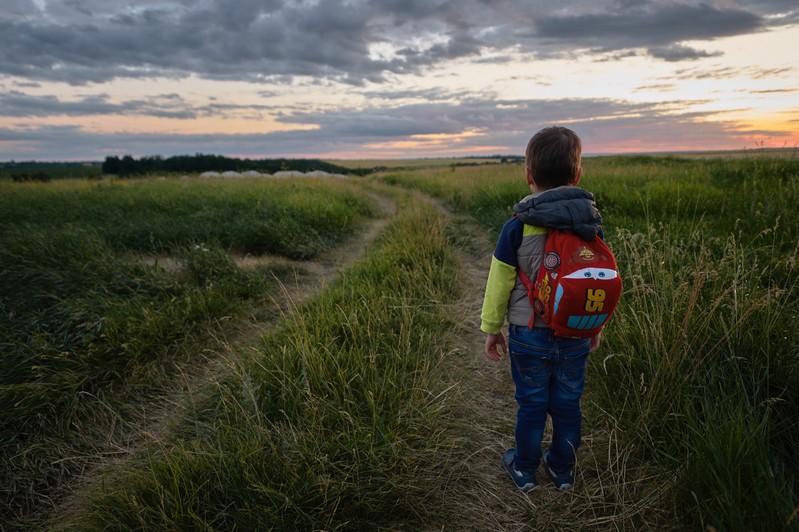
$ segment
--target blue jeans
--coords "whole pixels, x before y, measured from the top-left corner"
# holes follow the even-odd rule
[[[509,346],[513,378],[516,386],[515,398],[518,404],[517,421],[515,432],[517,452],[515,466],[518,471],[534,473],[538,466],[542,455],[541,447],[547,413],[552,417],[553,434],[548,456],[549,465],[557,475],[572,469],[576,461],[575,452],[580,445],[582,417],[580,404],[585,382],[585,369],[590,347],[590,339],[555,337],[552,330],[545,328],[529,328],[524,326],[510,325],[509,334]]]

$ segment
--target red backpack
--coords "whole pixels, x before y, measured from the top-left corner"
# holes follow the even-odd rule
[[[516,270],[520,279],[527,289],[534,311],[530,324],[531,328],[536,315],[540,316],[558,337],[590,337],[600,332],[617,306],[622,290],[622,282],[613,253],[601,238],[597,237],[588,242],[570,231],[550,229],[546,240],[542,264],[535,283],[520,269]]]

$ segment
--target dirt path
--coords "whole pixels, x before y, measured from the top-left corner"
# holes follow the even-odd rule
[[[120,464],[132,457],[140,449],[160,446],[174,431],[177,423],[186,418],[195,403],[206,394],[209,386],[213,386],[229,374],[243,350],[255,349],[261,338],[277,328],[281,317],[290,314],[339,276],[341,272],[360,260],[368,247],[397,213],[397,203],[391,198],[379,193],[368,193],[385,216],[369,220],[365,227],[338,245],[310,261],[299,261],[277,256],[232,256],[233,260],[242,268],[252,268],[268,264],[287,266],[295,271],[289,280],[279,281],[280,289],[270,296],[270,300],[259,305],[248,318],[230,319],[209,340],[210,347],[197,354],[196,362],[178,369],[171,386],[155,397],[130,421],[120,421],[119,435],[106,441],[107,448],[86,458],[84,474],[65,483],[54,497],[53,511],[41,517],[55,527],[60,516],[77,512],[85,503],[83,498],[95,483],[102,480],[102,472],[110,466]],[[169,269],[178,267],[178,263],[168,257],[158,257],[159,266]],[[156,258],[144,258],[152,265]]]
[[[261,309],[248,320],[241,320],[224,329],[222,338],[217,338],[219,347],[210,352],[204,362],[181,373],[182,378],[178,382],[178,389],[169,393],[180,400],[174,401],[167,399],[167,408],[156,415],[150,429],[144,432],[157,439],[166,432],[173,420],[183,418],[194,394],[200,393],[209,382],[216,382],[227,374],[241,350],[254,349],[263,336],[275,330],[279,323],[278,317],[289,315],[340,275],[345,270],[360,260],[368,247],[397,213],[397,205],[391,198],[371,192],[370,197],[374,200],[385,217],[369,220],[367,226],[336,246],[321,254],[314,260],[300,261],[272,255],[250,256],[233,256],[234,260],[240,268],[250,268],[268,264],[289,266],[295,270],[290,281],[279,281],[280,289],[270,296],[270,305]]]
[[[366,250],[381,233],[387,224],[396,216],[398,207],[395,201],[387,195],[371,192],[367,194],[373,199],[379,210],[387,216],[370,220],[368,226],[313,260],[307,261],[294,260],[283,257],[267,255],[255,256],[233,256],[234,261],[242,268],[250,268],[266,264],[283,265],[294,269],[295,273],[291,282],[281,282],[281,289],[272,301],[280,314],[284,315],[294,311],[303,302],[323,289],[325,285],[335,280],[342,271],[352,266],[362,258]],[[255,336],[261,337],[274,327],[275,321],[267,322],[255,319],[251,325],[256,329]],[[252,339],[253,334],[245,334],[244,337],[229,338],[229,342],[236,345],[247,344],[247,338]]]
[[[487,360],[483,354],[485,335],[479,331],[479,319],[488,271],[495,243],[485,230],[466,219],[450,213],[456,225],[471,241],[460,250],[463,275],[463,296],[456,308],[460,308],[459,327],[455,333],[456,347],[451,363],[460,383],[461,423],[456,423],[457,429],[466,446],[462,477],[454,480],[445,504],[461,510],[453,515],[452,530],[606,530],[641,529],[636,517],[647,498],[657,497],[657,491],[625,478],[629,450],[620,449],[615,432],[604,427],[597,419],[598,410],[591,400],[589,379],[583,402],[584,421],[582,446],[579,450],[575,489],[565,493],[557,491],[540,468],[537,475],[540,487],[529,494],[520,493],[501,466],[502,453],[513,446],[516,409],[513,384],[507,355],[497,363]],[[600,364],[605,354],[600,347],[588,364]],[[552,435],[549,425],[544,438],[544,446]],[[447,210],[439,204],[438,209]]]

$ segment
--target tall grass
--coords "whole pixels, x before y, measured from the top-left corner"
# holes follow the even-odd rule
[[[120,258],[94,230],[67,227],[45,232],[27,227],[4,232],[0,247],[0,373],[0,404],[4,404],[0,424],[0,482],[2,486],[2,516],[23,516],[42,504],[58,485],[93,460],[91,455],[119,430],[118,424],[125,411],[167,382],[179,367],[196,361],[200,337],[219,327],[215,321],[240,311],[247,301],[262,299],[275,284],[268,268],[246,272],[236,267],[222,249],[211,245],[186,248],[181,254],[179,275]]]
[[[606,331],[604,344],[591,363],[587,402],[596,404],[606,423],[645,460],[662,467],[664,487],[685,528],[735,530],[796,528],[799,503],[799,460],[794,442],[799,441],[799,386],[799,331],[794,324],[799,312],[796,228],[799,224],[799,160],[752,159],[707,161],[644,157],[585,158],[582,186],[595,193],[603,218],[606,236],[617,257],[626,284],[621,306]],[[515,202],[528,193],[521,164],[501,167],[387,174],[379,178],[387,182],[425,190],[498,232]]]
[[[94,228],[113,249],[169,253],[175,246],[214,241],[228,249],[251,254],[273,253],[300,259],[312,258],[353,232],[364,217],[373,214],[370,200],[347,181],[314,179],[302,181],[255,179],[219,180],[182,180],[170,179],[90,182],[69,180],[45,184],[0,183],[0,227],[26,223],[45,228],[55,228],[67,223]]]
[[[0,521],[35,517],[70,478],[100,459],[97,454],[128,432],[148,402],[182,369],[203,359],[203,348],[214,347],[213,336],[221,330],[226,319],[262,302],[277,285],[274,277],[289,274],[288,267],[267,264],[254,269],[240,269],[227,254],[238,238],[252,239],[237,249],[252,252],[264,249],[287,250],[282,254],[300,257],[314,255],[353,231],[372,210],[368,199],[353,187],[339,183],[266,184],[236,181],[199,183],[149,181],[101,185],[65,181],[45,184],[0,184],[0,354],[0,496]],[[131,251],[169,250],[178,264],[175,271],[144,264]]]
[[[619,256],[625,257],[626,289],[623,304],[608,335],[600,378],[594,381],[600,402],[620,429],[639,443],[640,452],[677,472],[672,488],[677,506],[684,510],[687,525],[731,529],[782,529],[796,505],[797,460],[790,448],[799,435],[799,420],[795,412],[797,397],[795,382],[799,365],[795,350],[799,337],[785,317],[798,315],[796,290],[766,285],[769,265],[759,263],[755,252],[747,251],[731,236],[718,254],[700,229],[692,240],[693,247],[686,246],[663,226],[645,236],[621,231],[614,241]]]
[[[417,206],[406,205],[376,249],[320,295],[287,318],[278,332],[264,338],[263,345],[234,367],[233,376],[220,382],[215,393],[186,425],[193,428],[190,436],[167,442],[163,448],[148,454],[137,467],[128,467],[95,492],[79,525],[94,528],[326,529],[414,528],[436,511],[435,494],[441,490],[450,472],[447,461],[452,440],[443,435],[447,412],[447,380],[438,366],[446,352],[447,318],[440,305],[454,296],[456,265],[445,236],[445,223],[439,216]]]

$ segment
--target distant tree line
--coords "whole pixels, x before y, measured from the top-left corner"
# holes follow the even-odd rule
[[[136,159],[129,155],[106,157],[105,162],[78,162],[0,161],[0,179],[11,179],[15,181],[47,181],[51,179],[76,178],[101,179],[102,174],[110,174],[124,177],[160,173],[199,173],[207,171],[233,171],[244,172],[251,170],[267,173],[289,170],[305,172],[317,170],[333,173],[364,175],[380,171],[397,170],[396,166],[388,167],[384,166],[347,168],[316,159],[244,159],[230,158],[219,155],[196,154],[192,156],[186,155],[164,158],[160,156],[146,156]],[[511,163],[525,160],[522,156],[508,155],[461,157],[459,161],[453,162],[451,166],[468,166],[486,164],[484,160],[489,159],[503,163]],[[468,161],[475,158],[475,162]]]
[[[9,161],[0,163],[0,179],[11,179],[16,182],[35,181],[47,182],[52,179],[73,178],[84,178],[95,179],[100,177],[100,162],[67,162]]]
[[[230,171],[244,172],[252,170],[264,173],[272,173],[288,170],[307,172],[317,170],[332,173],[352,173],[352,170],[316,159],[244,159],[230,158],[219,155],[196,154],[192,156],[184,155],[165,158],[158,156],[146,156],[136,159],[129,155],[121,157],[108,155],[102,165],[102,173],[122,176],[141,175],[156,173],[199,173],[207,171],[215,171],[219,172]]]
[[[51,175],[45,172],[39,171],[37,172],[24,172],[10,173],[11,177],[14,182],[25,182],[32,181],[47,182],[52,179]]]

